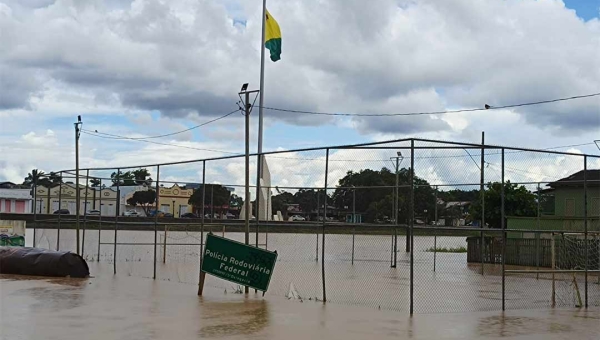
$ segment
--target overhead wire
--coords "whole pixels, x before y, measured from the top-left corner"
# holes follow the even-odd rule
[[[310,114],[317,115],[340,116],[357,116],[374,117],[426,115],[491,110],[536,105],[599,96],[600,92],[592,94],[582,95],[548,100],[499,106],[490,106],[486,104],[484,108],[423,112],[419,112],[388,114],[362,114],[342,113],[322,112],[295,110],[270,107],[262,107],[265,109],[284,112]],[[216,152],[230,154],[238,154],[221,150],[199,148],[181,145],[148,141],[147,139],[161,138],[175,135],[196,129],[227,117],[239,111],[239,108],[224,115],[195,126],[182,130],[170,133],[152,136],[142,137],[129,137],[85,129],[81,129],[82,133],[101,138],[119,140],[129,140],[190,149],[204,151]],[[588,145],[594,144],[598,146],[597,141],[593,142],[546,148],[540,150],[547,150]],[[448,156],[417,157],[422,159],[427,158],[446,158],[465,157],[465,155],[452,155]],[[270,156],[273,158],[307,160],[321,160],[319,159],[310,159],[276,156]],[[469,157],[479,166],[470,153],[465,149]],[[345,161],[362,162],[363,160],[355,160],[334,160],[337,161]],[[386,161],[388,160],[365,160],[363,161]],[[515,151],[510,153],[517,153],[526,151]],[[487,155],[500,154],[498,153],[491,153]],[[253,102],[252,107],[255,107]]]
[[[263,109],[282,112],[316,115],[335,116],[346,116],[369,117],[403,116],[434,115],[453,113],[470,112],[492,110],[503,109],[544,104],[592,97],[596,96],[600,96],[600,92],[590,94],[567,97],[547,100],[498,106],[491,106],[486,104],[484,108],[477,108],[453,110],[422,112],[396,113],[373,113],[371,114],[331,112],[327,112],[309,111],[288,109],[263,106]]]
[[[152,136],[142,137],[115,137],[112,139],[122,139],[137,140],[150,139],[161,138],[175,135],[190,131],[215,122],[219,120],[223,119],[239,111],[239,109],[236,109],[224,115],[186,129],[170,133]],[[80,130],[103,135],[112,136],[106,133],[84,129]]]
[[[111,134],[104,134],[108,136],[105,136],[86,131],[81,131],[85,134],[97,137],[99,138],[110,139],[130,140],[139,142],[143,142],[153,144],[169,146],[189,149],[201,151],[205,151],[222,153],[227,154],[238,154],[236,153],[226,151],[213,149],[199,148],[188,146],[175,144],[165,143],[158,142],[154,141],[135,139],[123,136]]]

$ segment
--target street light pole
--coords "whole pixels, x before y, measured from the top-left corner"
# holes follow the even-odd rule
[[[75,155],[76,177],[76,181],[75,185],[76,187],[75,191],[76,197],[76,252],[79,256],[80,252],[80,234],[79,230],[80,224],[80,205],[79,170],[79,141],[81,128],[82,124],[81,117],[79,114],[78,121],[74,123],[75,131]]]
[[[391,159],[395,159],[395,183],[394,212],[394,216],[396,227],[399,223],[399,169],[400,162],[403,158],[402,154],[399,150],[396,157],[392,157]],[[397,263],[397,235],[395,231],[394,246],[394,262],[392,267],[395,267]],[[407,227],[406,238],[406,252],[410,252],[409,233],[408,229]]]
[[[258,90],[248,91],[248,83],[243,84],[239,95],[244,94],[244,98],[245,126],[245,199],[244,203],[246,208],[244,212],[245,228],[245,244],[249,246],[250,218],[250,186],[249,182],[250,170],[249,161],[250,147],[249,143],[250,125],[250,115],[252,107],[250,103],[250,94],[259,92]],[[247,295],[250,289],[246,286],[244,291]]]

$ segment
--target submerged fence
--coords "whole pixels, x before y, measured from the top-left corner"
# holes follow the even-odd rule
[[[253,200],[250,245],[279,251],[269,293],[294,299],[361,305],[420,313],[495,310],[527,308],[600,306],[600,156],[420,139],[407,139],[387,142],[253,154],[251,192]],[[205,235],[210,232],[243,242],[245,238],[244,222],[237,218],[244,203],[244,156],[232,156],[166,164],[80,169],[78,190],[75,170],[63,170],[34,180],[34,214],[17,218],[29,219],[28,230],[33,229],[32,246],[79,252],[101,272],[112,269],[114,273],[197,284]],[[208,278],[206,285],[235,291],[239,288],[217,278]],[[153,189],[156,194],[147,204],[140,195],[135,206],[134,192]],[[128,216],[134,208],[139,216]]]

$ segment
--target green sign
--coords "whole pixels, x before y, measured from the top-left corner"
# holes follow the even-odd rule
[[[220,278],[262,291],[266,291],[268,287],[277,257],[277,253],[268,251],[224,238],[208,233],[205,247],[202,266],[202,271]]]

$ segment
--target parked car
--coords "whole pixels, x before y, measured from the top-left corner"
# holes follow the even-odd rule
[[[139,215],[137,211],[133,210],[129,210],[124,212],[124,216],[131,217],[138,217]]]
[[[172,217],[170,218],[174,217],[173,214],[169,213],[163,213],[162,217]],[[161,217],[160,214],[159,217]]]
[[[290,217],[290,221],[303,221],[307,220],[302,216],[298,215],[294,215]]]
[[[190,212],[186,213],[185,213],[181,215],[181,218],[197,218],[199,217],[195,214]]]
[[[326,221],[335,221],[335,218],[330,216],[328,217],[326,217]],[[323,221],[323,216],[318,216],[317,219],[317,221]]]
[[[159,210],[158,212],[155,210],[151,210],[153,211],[149,211],[148,216],[150,217],[154,217],[158,214],[158,217],[164,217],[165,214],[161,211]]]
[[[55,211],[54,210],[53,214],[62,215],[66,215],[70,214],[70,211],[67,209],[59,209]]]
[[[87,212],[87,215],[90,216],[99,216],[101,214],[99,210],[91,210]]]

